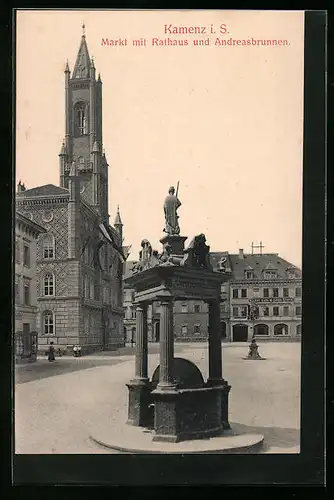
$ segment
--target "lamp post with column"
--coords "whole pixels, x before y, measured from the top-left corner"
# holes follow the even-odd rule
[[[258,318],[259,317],[258,308],[253,302],[251,298],[250,300],[250,304],[247,305],[247,319],[250,321],[252,321],[252,341],[255,337],[255,322]]]
[[[258,319],[259,315],[257,306],[256,306],[252,300],[250,300],[250,304],[247,305],[247,319],[252,322],[252,329],[253,329],[251,341],[248,354],[246,358],[243,359],[261,360],[266,358],[261,357],[258,351],[258,346],[256,342],[255,335],[255,321]]]

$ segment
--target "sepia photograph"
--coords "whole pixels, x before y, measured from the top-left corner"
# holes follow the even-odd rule
[[[118,455],[122,454],[215,455],[299,455],[301,430],[301,372],[303,328],[303,196],[305,11],[169,10],[17,10],[16,15],[15,243],[13,335],[14,454],[19,455]]]

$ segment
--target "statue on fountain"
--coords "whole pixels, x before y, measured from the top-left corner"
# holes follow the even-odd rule
[[[210,247],[206,243],[206,236],[202,233],[193,238],[189,245],[184,251],[185,256],[180,264],[185,267],[194,267],[203,269],[212,270],[213,269],[209,259]]]
[[[178,222],[178,218],[177,211],[181,204],[180,200],[178,198],[178,188],[175,195],[175,189],[172,185],[169,189],[169,193],[164,202],[165,226],[163,231],[167,234],[172,235],[180,235],[180,228]]]

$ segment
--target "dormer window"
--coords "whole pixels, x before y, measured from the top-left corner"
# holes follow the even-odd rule
[[[297,276],[296,277],[296,272],[295,268],[291,267],[292,268],[288,268],[286,272],[287,272],[288,279],[289,278],[296,278]]]
[[[277,278],[277,272],[275,271],[265,271],[264,274],[265,279],[273,279]]]
[[[254,272],[252,271],[245,271],[245,278],[248,279],[253,279],[254,277]]]

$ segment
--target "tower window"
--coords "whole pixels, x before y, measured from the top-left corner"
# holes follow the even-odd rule
[[[75,136],[80,136],[84,135],[88,133],[87,112],[87,111],[85,103],[81,102],[76,104],[75,109]]]

